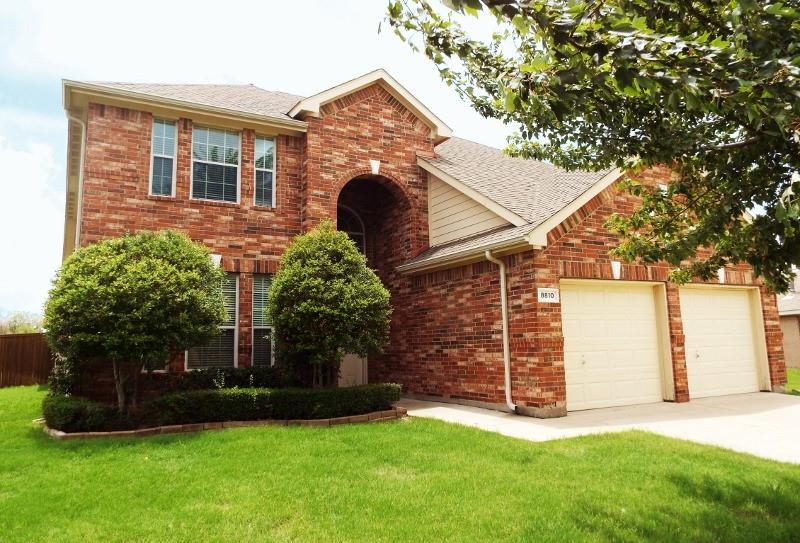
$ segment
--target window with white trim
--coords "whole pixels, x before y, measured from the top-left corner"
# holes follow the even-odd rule
[[[265,274],[253,274],[253,355],[252,362],[253,366],[271,366],[274,362],[274,351],[273,346],[272,323],[268,310],[269,290],[273,276]]]
[[[235,367],[237,354],[238,290],[238,274],[226,273],[222,285],[222,290],[227,318],[221,326],[219,334],[204,345],[190,349],[186,355],[186,369]]]
[[[173,196],[175,172],[176,137],[176,124],[172,121],[153,119],[151,150],[151,166],[150,195]]]
[[[193,132],[192,155],[192,198],[228,202],[238,202],[239,196],[239,156],[240,152],[239,137],[238,132],[199,127],[194,127]]]
[[[262,206],[275,207],[275,143],[273,138],[268,138],[257,135],[255,143],[255,204]]]

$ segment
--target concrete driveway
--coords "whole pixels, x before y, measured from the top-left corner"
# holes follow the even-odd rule
[[[800,463],[800,397],[774,393],[754,393],[692,400],[682,404],[664,402],[652,404],[571,412],[567,417],[555,419],[537,419],[473,407],[408,399],[403,399],[400,404],[408,409],[409,416],[426,417],[475,427],[513,437],[534,441],[543,441],[597,433],[639,429],[667,436],[725,448],[783,462]]]

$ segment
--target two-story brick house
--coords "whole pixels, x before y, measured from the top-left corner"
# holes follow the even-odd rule
[[[607,253],[618,241],[603,226],[610,213],[631,211],[636,200],[616,188],[621,172],[567,172],[543,163],[506,157],[498,150],[453,137],[447,125],[381,69],[307,98],[242,85],[160,85],[64,81],[64,104],[70,121],[64,254],[100,239],[140,230],[178,229],[210,248],[228,274],[224,287],[231,317],[216,340],[171,361],[171,372],[206,366],[271,364],[269,322],[263,311],[270,277],[290,239],[329,217],[350,234],[390,290],[394,310],[387,352],[364,361],[349,356],[343,368],[342,382],[391,381],[402,383],[407,394],[516,410],[534,416],[562,416],[569,410],[776,389],[786,381],[776,301],[744,265],[721,271],[718,282],[679,287],[666,281],[668,266],[614,263]],[[643,175],[650,183],[666,183],[670,172],[658,168]]]

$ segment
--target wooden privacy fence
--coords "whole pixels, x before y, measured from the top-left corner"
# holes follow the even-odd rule
[[[0,335],[0,387],[4,387],[45,383],[53,366],[53,358],[42,333],[31,333],[29,334],[18,334]]]

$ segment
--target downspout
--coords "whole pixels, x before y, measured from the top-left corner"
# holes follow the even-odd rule
[[[86,123],[80,118],[75,116],[67,111],[67,116],[69,120],[79,124],[81,128],[81,142],[78,179],[78,186],[76,206],[76,215],[75,236],[73,252],[79,248],[80,231],[82,212],[82,198],[84,174],[84,161],[87,137]]]
[[[485,250],[485,258],[499,267],[501,304],[502,324],[503,356],[504,366],[505,390],[505,398],[508,409],[513,413],[517,413],[517,406],[512,402],[511,382],[510,359],[509,333],[508,316],[508,310],[506,284],[506,268],[503,261],[493,256],[489,250]]]

